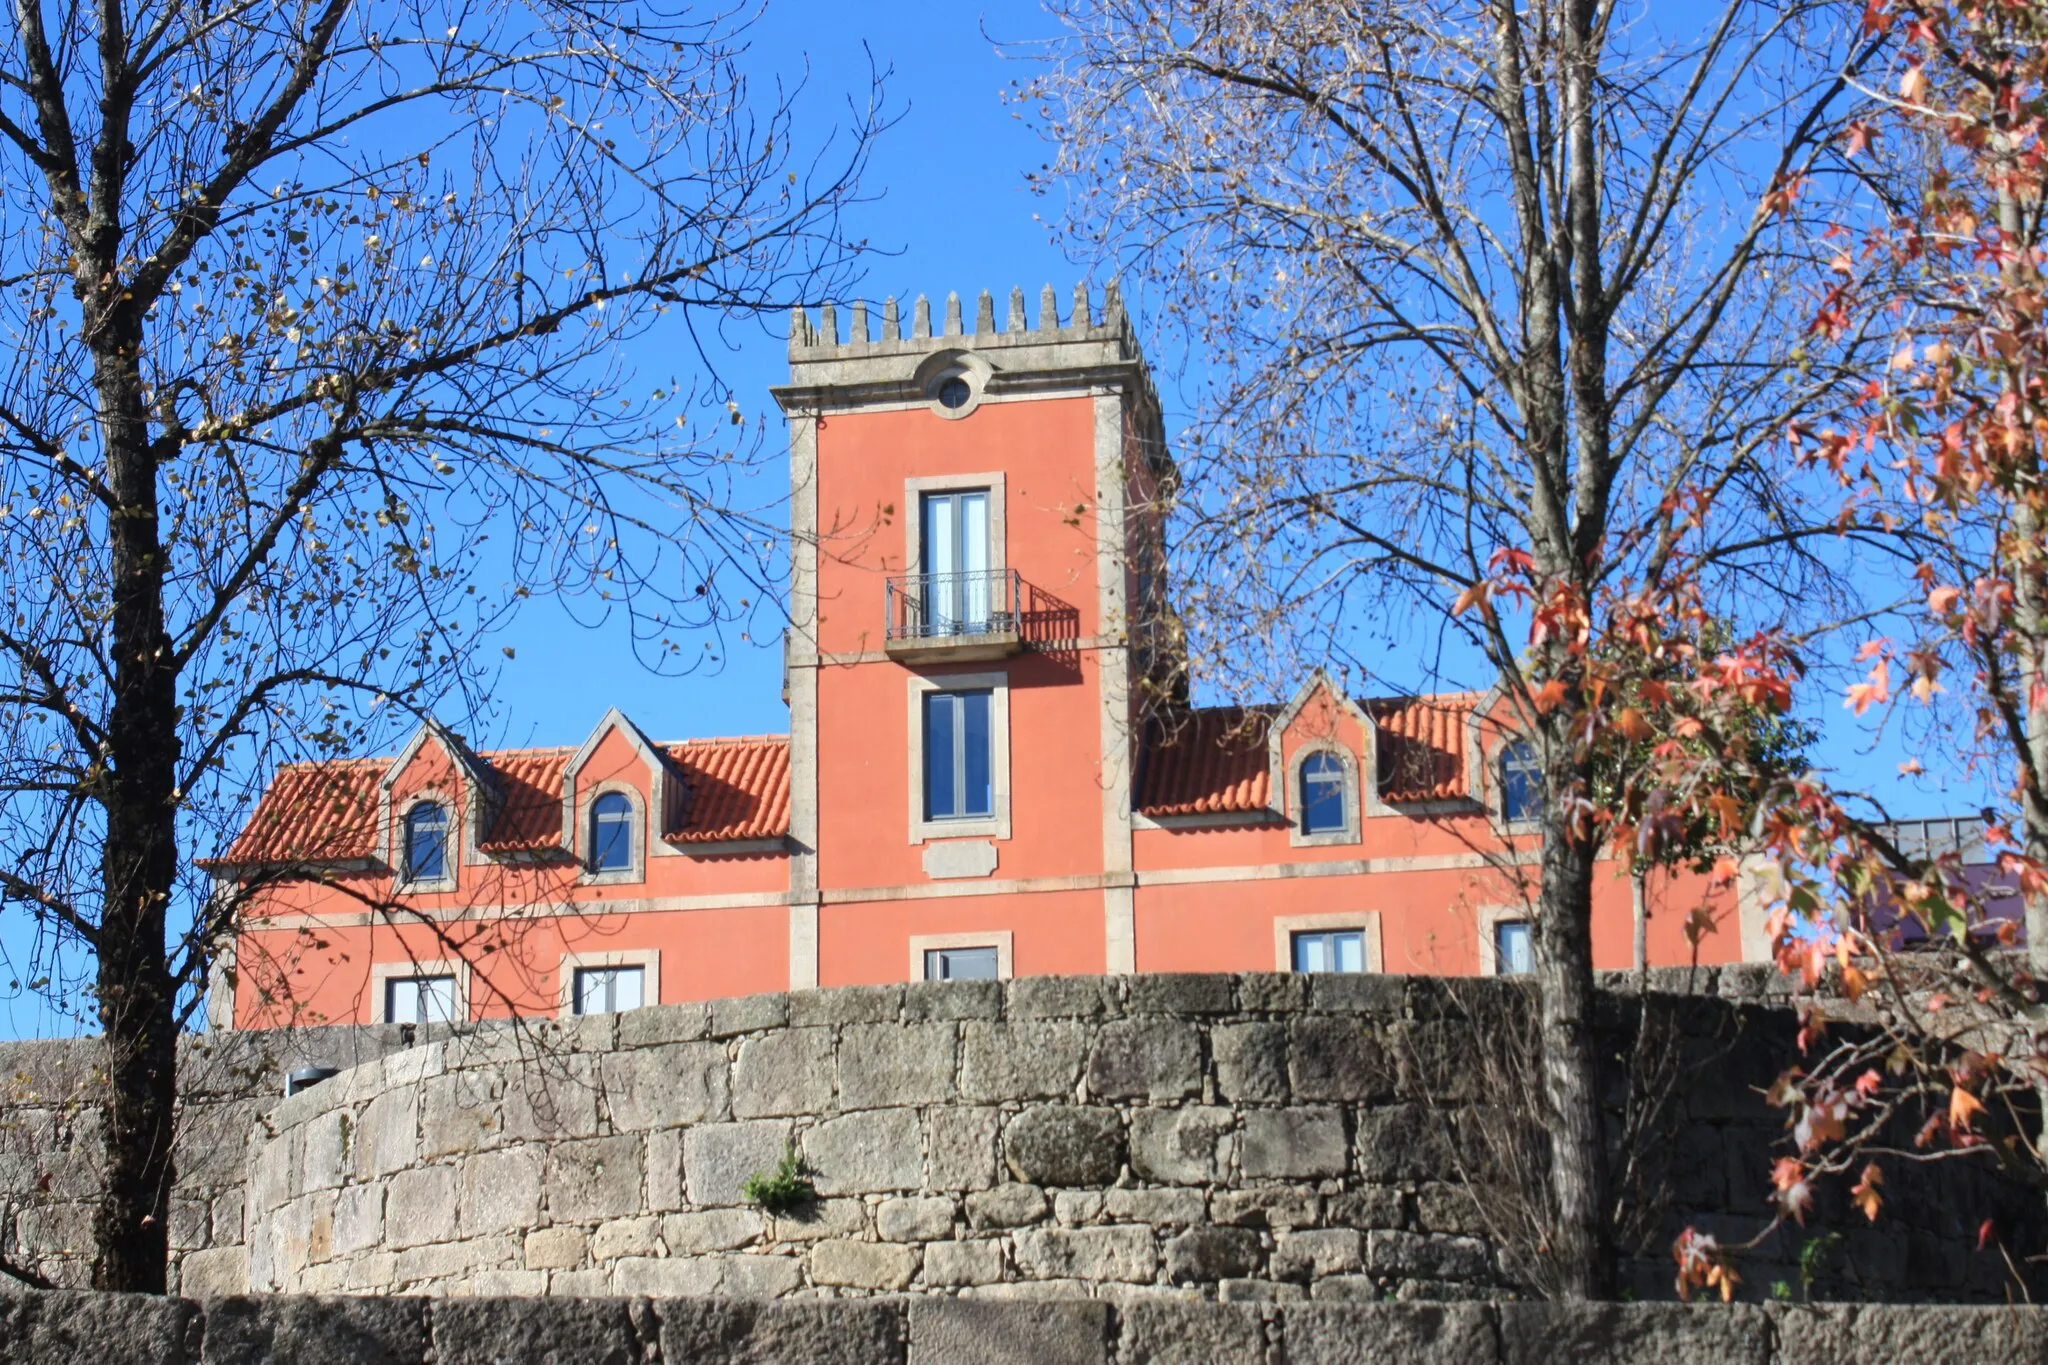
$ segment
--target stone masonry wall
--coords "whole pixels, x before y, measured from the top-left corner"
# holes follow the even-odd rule
[[[1564,1360],[1629,1365],[1853,1365],[1901,1360],[1920,1365],[2020,1365],[2048,1358],[2048,1309],[2012,1307],[1567,1305],[1542,1303],[1416,1304],[999,1303],[926,1297],[784,1304],[702,1299],[225,1298],[200,1303],[142,1296],[48,1293],[0,1300],[0,1361],[60,1365],[325,1365],[341,1361],[402,1365],[811,1365],[1341,1365],[1549,1365]]]
[[[1361,1300],[1502,1297],[1513,1290],[1444,1149],[1459,1112],[1484,1103],[1457,1062],[1473,1043],[1441,980],[1384,976],[1246,975],[1047,978],[812,991],[464,1031],[365,1064],[269,1110],[252,1151],[245,1211],[249,1287],[266,1291],[511,1295],[942,1296]],[[1669,1297],[1669,1232],[1695,1221],[1734,1241],[1762,1227],[1770,1149],[1783,1124],[1757,1097],[1792,1055],[1789,1014],[1719,1001],[1690,1001],[1681,1135],[1672,1156],[1676,1205],[1632,1277],[1639,1296]],[[1744,1260],[1749,1293],[2001,1300],[2011,1287],[2002,1256],[1973,1244],[1983,1217],[2012,1218],[2015,1197],[1954,1164],[1889,1184],[1895,1212],[1877,1227],[1856,1226],[1802,1277],[1796,1238],[1770,1242]],[[796,1212],[774,1216],[746,1203],[741,1185],[797,1152],[820,1198]],[[1462,990],[1512,992],[1509,983],[1468,983]],[[2039,1217],[2013,1233],[2039,1242]]]
[[[412,1046],[420,1040],[410,1026],[334,1027],[197,1035],[180,1041],[180,1107],[174,1157],[178,1179],[171,1201],[170,1237],[174,1271],[189,1296],[241,1291],[248,1286],[243,1201],[251,1143],[266,1135],[259,1122],[282,1095],[285,1074],[306,1064],[351,1067]],[[0,1256],[61,1287],[89,1284],[93,1213],[100,1183],[98,1096],[105,1079],[98,1039],[85,1038],[0,1044]]]

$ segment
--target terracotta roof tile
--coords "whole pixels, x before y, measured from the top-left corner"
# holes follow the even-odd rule
[[[1364,705],[1376,726],[1380,798],[1391,803],[1458,799],[1469,795],[1467,760],[1469,719],[1483,694],[1471,693],[1369,700]]]
[[[373,857],[376,852],[378,782],[385,764],[377,759],[287,765],[280,768],[239,837],[217,862],[230,865],[301,861],[343,861]]]
[[[542,851],[560,847],[562,830],[562,776],[574,749],[560,748],[498,752],[484,755],[496,781],[501,802],[498,813],[480,846],[484,852],[501,853]]]
[[[1271,799],[1266,733],[1273,712],[1265,708],[1215,707],[1193,709],[1150,726],[1142,759],[1138,810],[1149,816],[1250,813],[1266,810]]]
[[[668,746],[668,753],[681,770],[689,795],[683,805],[681,825],[663,832],[667,842],[701,843],[779,838],[789,833],[789,747],[787,737],[770,736],[696,741]]]
[[[222,865],[337,861],[377,856],[377,790],[389,759],[289,765],[280,770],[239,838],[217,862]],[[786,736],[691,741],[663,746],[683,776],[687,797],[670,817],[681,822],[663,833],[666,842],[696,844],[777,838],[789,833],[789,762]],[[480,755],[497,783],[501,806],[480,847],[490,853],[544,852],[562,847],[562,775],[575,750],[561,748],[500,751]]]

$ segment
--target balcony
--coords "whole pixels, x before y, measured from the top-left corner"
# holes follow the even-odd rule
[[[885,650],[890,657],[903,661],[936,662],[988,660],[1008,657],[1022,650],[1022,585],[1019,575],[1010,569],[972,572],[897,576],[887,579]]]

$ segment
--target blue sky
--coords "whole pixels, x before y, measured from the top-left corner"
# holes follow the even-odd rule
[[[1026,63],[1004,58],[993,41],[1044,36],[1049,21],[1032,2],[968,6],[835,4],[815,0],[778,0],[756,28],[750,62],[764,91],[773,75],[808,75],[798,137],[814,141],[848,120],[846,100],[864,94],[869,49],[878,67],[894,69],[886,94],[900,120],[878,144],[866,182],[871,199],[849,214],[849,231],[877,247],[863,291],[870,298],[960,292],[966,300],[985,287],[1002,297],[1019,285],[1033,298],[1048,281],[1067,299],[1080,272],[1054,248],[1023,175],[1045,159],[1043,145],[1000,99],[1005,87],[1026,75]],[[779,646],[763,621],[767,646],[730,641],[723,668],[680,678],[657,677],[635,661],[623,622],[579,626],[557,603],[532,604],[505,637],[517,656],[503,667],[497,713],[481,739],[488,744],[578,744],[612,704],[662,739],[786,731]],[[734,332],[735,348],[719,362],[720,373],[775,457],[761,473],[778,495],[786,480],[784,429],[767,389],[788,377],[783,319],[766,330]],[[669,358],[655,353],[637,358],[644,373],[668,373]]]
[[[1032,0],[1001,0],[976,7],[774,0],[756,30],[749,65],[766,92],[776,77],[806,79],[799,132],[810,144],[849,120],[847,100],[865,96],[868,59],[893,71],[886,92],[898,121],[876,148],[866,180],[870,201],[852,209],[847,229],[876,247],[862,292],[868,297],[963,294],[1022,286],[1031,298],[1048,281],[1066,298],[1083,271],[1058,251],[1040,214],[1053,211],[1026,188],[1024,175],[1047,159],[1047,149],[1001,95],[1031,72],[1026,61],[1006,58],[993,41],[1045,37],[1051,23]],[[577,622],[559,603],[533,602],[502,638],[516,656],[503,665],[493,713],[476,727],[475,739],[489,746],[576,744],[614,704],[662,739],[787,731],[779,646],[768,621],[758,623],[767,645],[728,640],[721,667],[680,678],[657,676],[637,662],[625,621]],[[1829,725],[1817,759],[1883,795],[1899,815],[1974,810],[1980,799],[1963,784],[1944,792],[1933,779],[1908,785],[1895,772],[1904,750],[1889,741],[1875,744],[1845,720],[1837,694],[1814,692],[1805,709]],[[717,364],[771,457],[761,471],[760,498],[779,496],[785,484],[784,429],[767,389],[787,376],[784,321],[776,318],[761,328],[735,330]],[[0,998],[0,1037],[68,1030],[39,1001]],[[649,376],[691,371],[695,358],[670,356],[652,341],[632,361]],[[1388,661],[1388,680],[1405,681],[1398,661]],[[1166,387],[1170,432],[1175,394]]]

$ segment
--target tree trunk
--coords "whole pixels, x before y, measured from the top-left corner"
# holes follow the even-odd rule
[[[176,1054],[175,998],[167,960],[166,918],[177,867],[175,796],[180,747],[177,729],[177,679],[163,617],[163,551],[160,543],[157,488],[139,365],[142,323],[117,306],[94,350],[107,483],[116,505],[110,517],[113,691],[109,722],[102,877],[104,901],[98,949],[98,1006],[110,1068],[103,1123],[105,1195],[96,1220],[95,1288],[158,1293],[166,1290],[168,1201],[171,1186]]]
[[[1607,1151],[1599,1101],[1598,1057],[1593,1038],[1594,993],[1591,924],[1595,847],[1569,826],[1559,799],[1545,800],[1536,968],[1539,988],[1544,1090],[1550,1118],[1551,1181],[1556,1221],[1552,1253],[1557,1259],[1561,1297],[1571,1300],[1604,1300],[1614,1297],[1614,1270],[1607,1212]],[[1570,754],[1569,741],[1560,725],[1547,746],[1546,779],[1553,794],[1583,788],[1585,775]]]
[[[1646,989],[1648,964],[1647,930],[1648,912],[1646,889],[1648,868],[1639,864],[1632,872],[1631,883],[1634,939],[1633,966],[1638,978],[1638,991]]]

